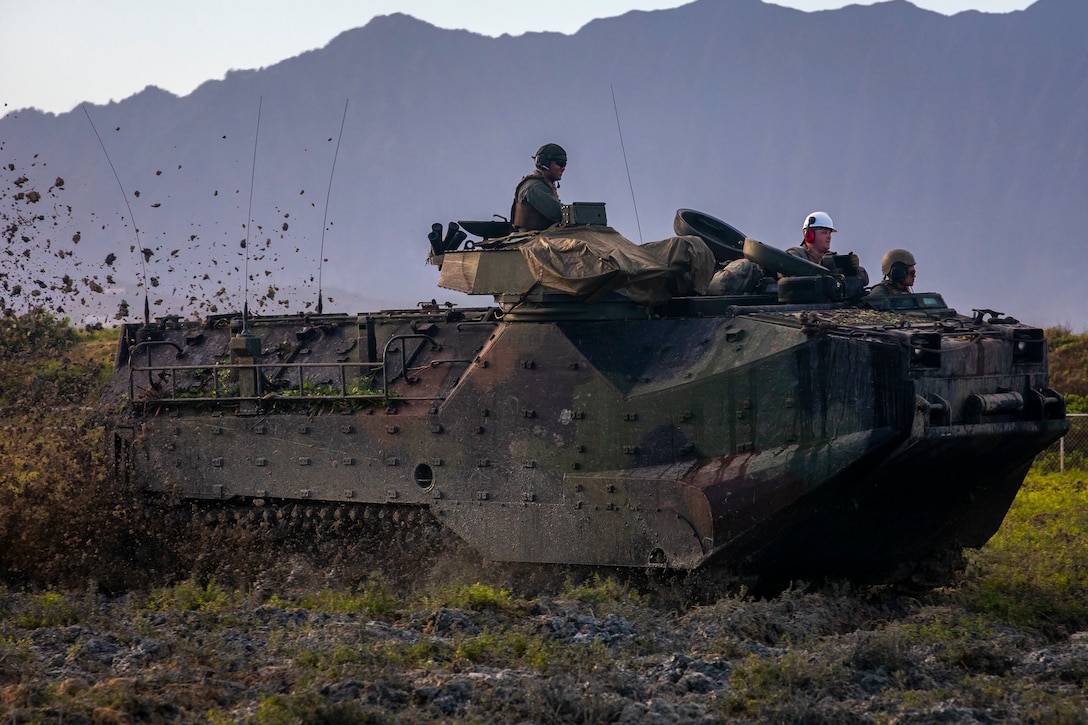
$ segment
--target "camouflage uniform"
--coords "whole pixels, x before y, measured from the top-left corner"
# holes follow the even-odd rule
[[[809,248],[804,245],[800,245],[786,249],[786,253],[792,256],[798,257],[822,266],[822,258],[818,258]],[[827,254],[833,254],[830,250]]]
[[[557,189],[554,183],[544,178],[540,169],[522,178],[516,188],[510,216],[515,231],[543,230],[562,219],[562,211]]]
[[[868,296],[873,297],[882,297],[906,294],[912,293],[910,288],[905,288],[887,279],[872,287]]]

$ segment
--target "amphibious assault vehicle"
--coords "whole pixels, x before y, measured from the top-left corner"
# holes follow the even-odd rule
[[[216,315],[197,323],[169,317],[123,327],[109,400],[117,415],[110,443],[117,470],[145,489],[272,513],[287,506],[316,507],[322,516],[376,518],[442,526],[490,561],[732,572],[767,582],[841,576],[864,582],[900,582],[929,562],[955,559],[965,547],[981,547],[997,530],[1035,456],[1067,430],[1063,397],[1049,387],[1044,331],[987,309],[959,315],[936,293],[907,294],[867,302],[855,259],[817,266],[750,239],[708,214],[679,210],[673,239],[638,246],[574,208],[569,225],[516,235],[502,222],[461,222],[432,228],[429,253],[442,287],[494,298],[494,304],[471,309],[429,302],[413,309],[354,314]],[[738,292],[714,295],[716,278],[738,264],[758,273]]]

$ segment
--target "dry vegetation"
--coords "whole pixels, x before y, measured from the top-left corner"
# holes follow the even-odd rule
[[[1031,475],[998,535],[972,557],[968,572],[955,587],[923,592],[802,583],[773,599],[755,599],[740,591],[700,600],[686,581],[652,582],[575,571],[541,582],[539,572],[489,568],[464,556],[400,562],[371,547],[299,537],[270,540],[259,531],[197,525],[109,480],[101,464],[100,429],[84,406],[110,371],[111,332],[78,334],[46,313],[4,316],[0,356],[0,404],[5,409],[0,472],[0,722],[211,722],[296,723],[493,722],[529,723],[650,722],[958,723],[995,722],[1079,723],[1088,721],[1088,474]]]
[[[1070,329],[1063,327],[1045,329],[1048,344],[1051,381],[1052,387],[1062,392],[1066,397],[1067,406],[1070,412],[1081,413],[1088,413],[1088,334],[1073,334]]]

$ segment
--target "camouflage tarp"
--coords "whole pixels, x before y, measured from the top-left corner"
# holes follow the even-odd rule
[[[715,269],[715,259],[704,241],[695,236],[678,236],[641,245],[635,244],[608,226],[587,226],[545,230],[526,240],[519,247],[537,284],[559,292],[586,298],[597,298],[609,292],[615,292],[636,302],[660,302],[677,295],[705,294]]]

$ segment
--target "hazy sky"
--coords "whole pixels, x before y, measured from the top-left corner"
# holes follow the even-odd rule
[[[52,112],[67,112],[84,100],[100,104],[123,99],[152,84],[183,97],[207,80],[223,78],[227,70],[260,68],[324,45],[341,32],[364,25],[374,16],[400,11],[443,28],[462,28],[492,36],[547,30],[571,34],[593,18],[617,16],[628,11],[670,8],[688,4],[682,0],[551,0],[531,4],[506,0],[340,0],[188,0],[169,3],[155,0],[0,0],[4,59],[0,66],[0,114],[30,106]],[[1035,0],[911,0],[917,6],[949,15],[971,9],[987,12],[1007,12],[1024,9]],[[837,8],[850,4],[871,4],[877,0],[774,0],[776,4],[808,11]]]

